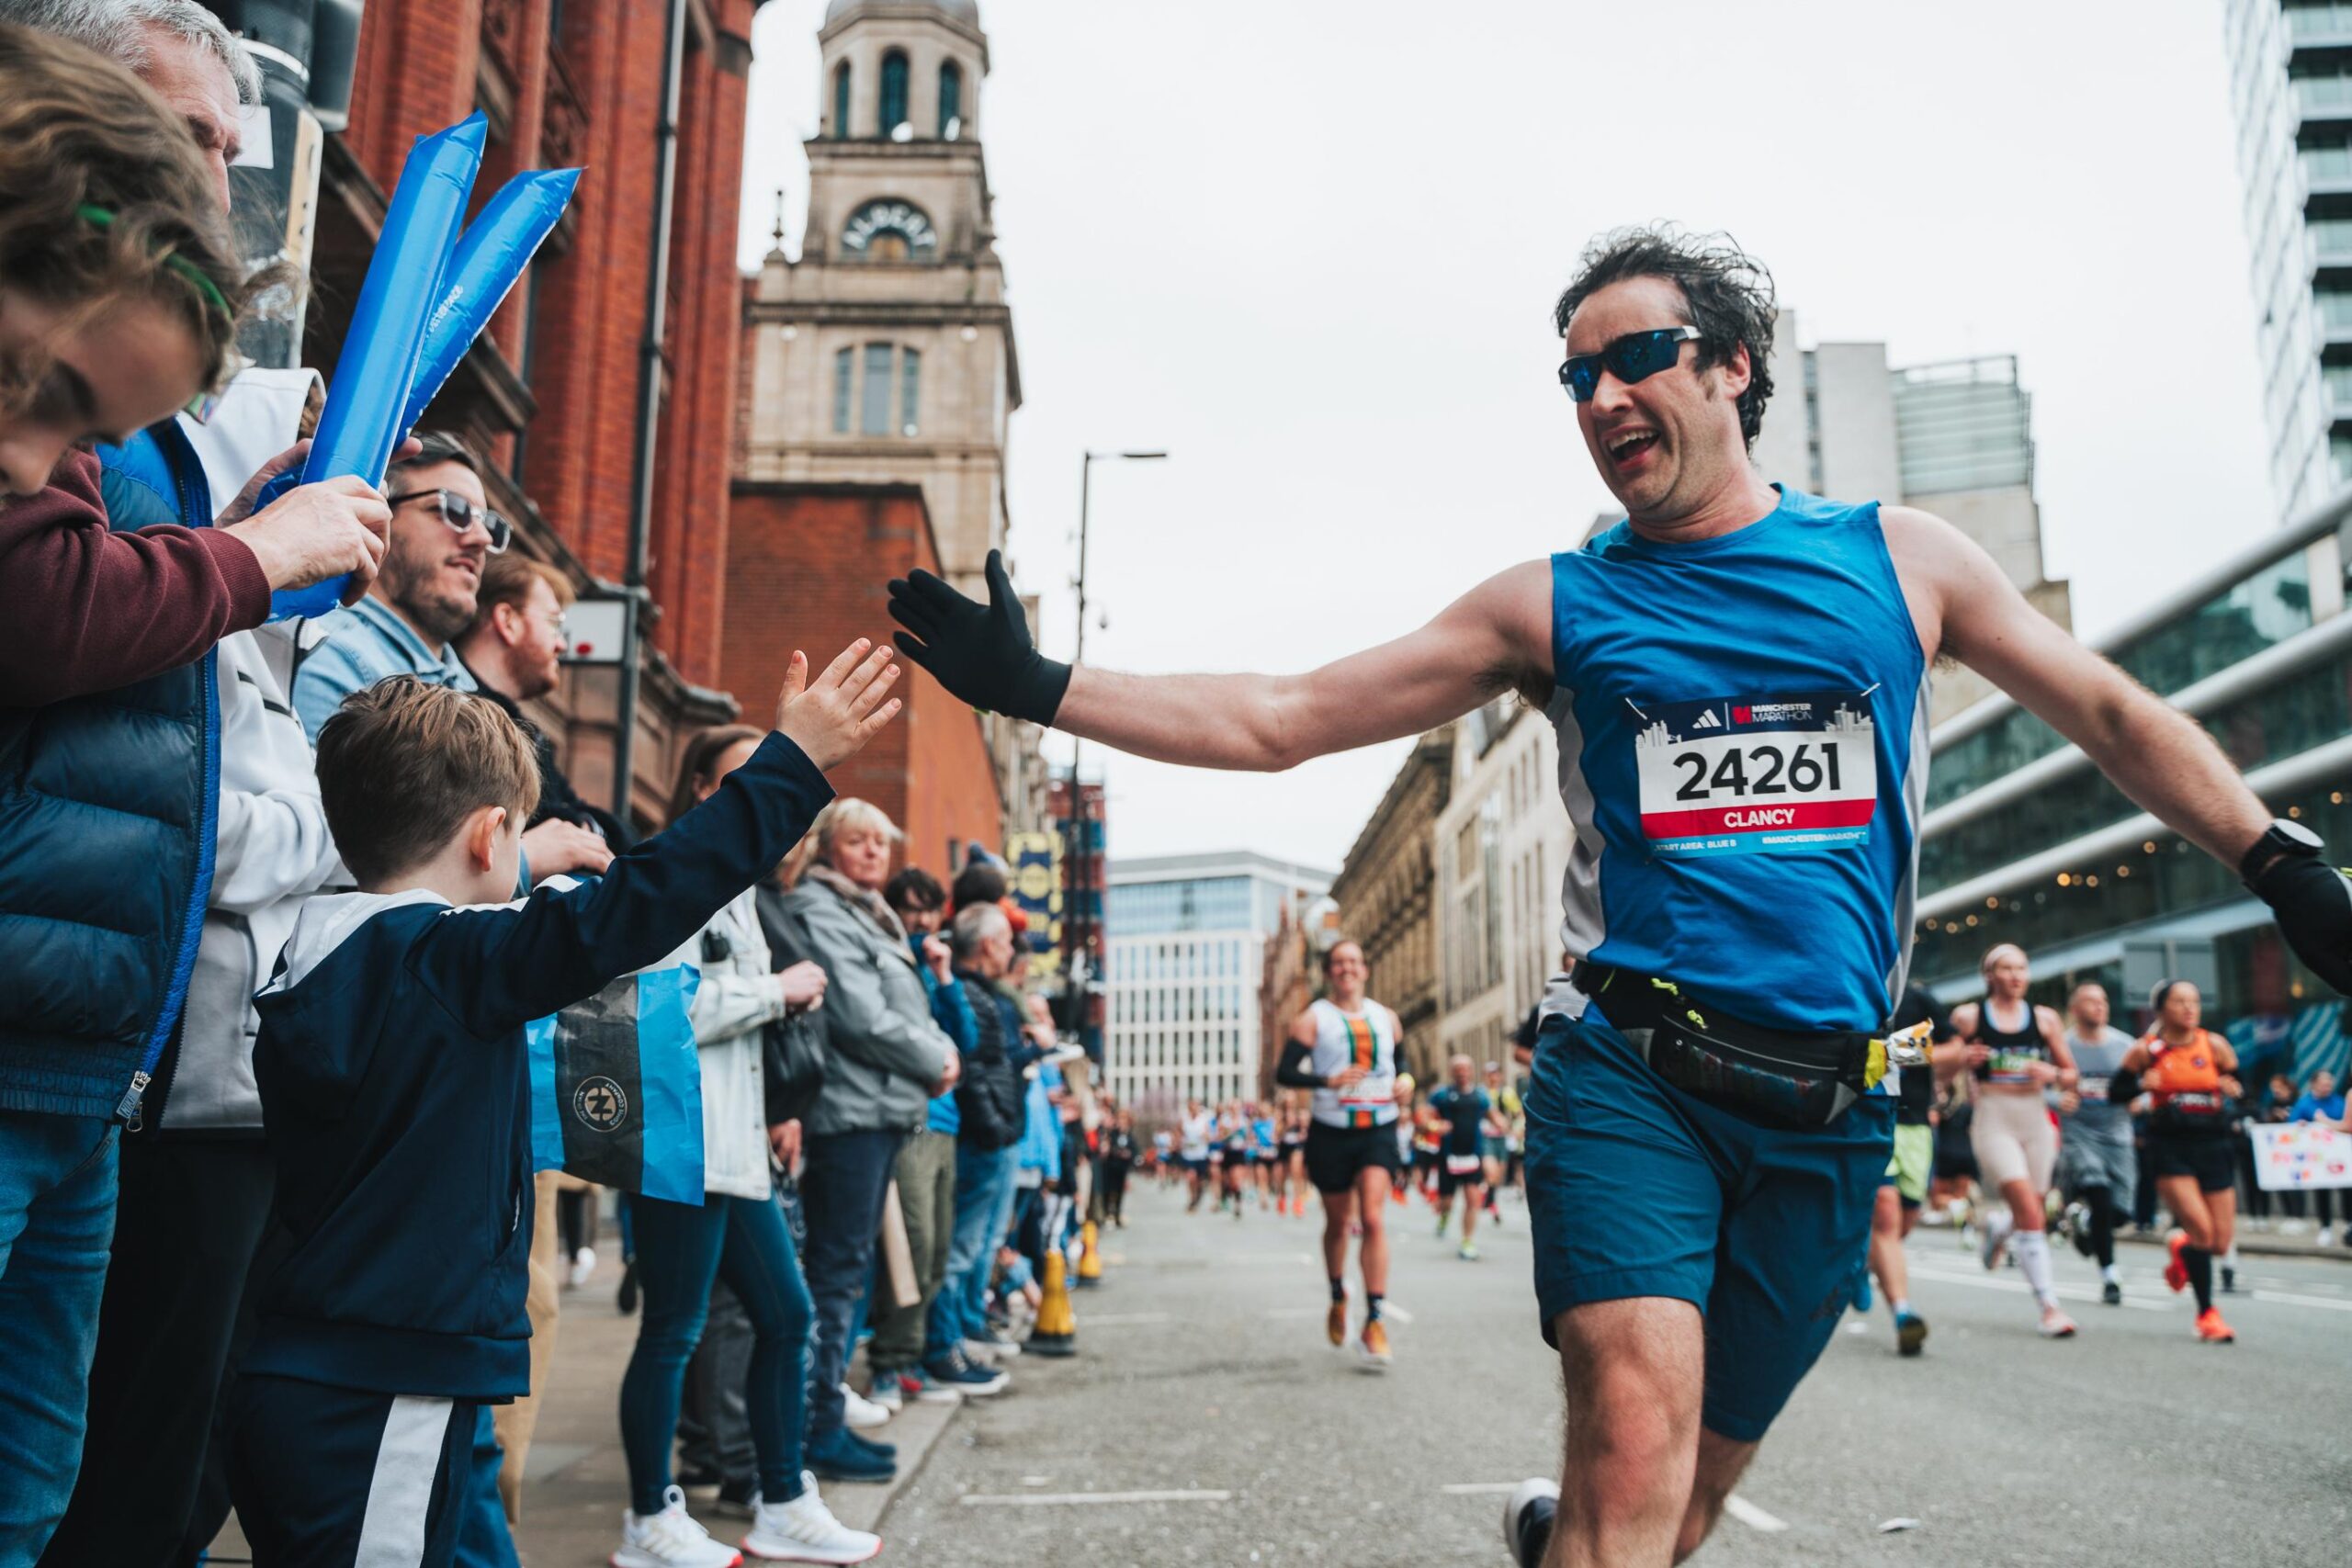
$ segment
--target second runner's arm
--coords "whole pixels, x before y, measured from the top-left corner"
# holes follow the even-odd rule
[[[1277,773],[1317,756],[1422,733],[1515,686],[1551,684],[1549,563],[1525,562],[1481,583],[1414,633],[1299,675],[1227,674],[1129,675],[1049,660],[1037,652],[999,553],[989,556],[989,604],[977,604],[927,571],[890,582],[890,613],[904,629],[896,640],[904,656],[931,672],[949,692],[975,706],[1040,723],[1143,757],[1181,765]]]
[[[1975,670],[2078,747],[2130,799],[2239,874],[2278,916],[2281,934],[2299,957],[2338,993],[2352,994],[2352,881],[2314,857],[2289,854],[2252,867],[2243,863],[2267,829],[2273,815],[2203,728],[2033,609],[1982,547],[1939,518],[1905,507],[1883,512],[1885,538],[1929,654],[1949,653]]]

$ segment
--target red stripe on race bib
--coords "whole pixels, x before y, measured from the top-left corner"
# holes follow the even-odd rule
[[[1651,839],[1673,839],[1726,833],[1785,831],[1793,829],[1867,826],[1872,821],[1876,802],[1872,798],[1732,807],[1645,814],[1640,818],[1645,834]]]

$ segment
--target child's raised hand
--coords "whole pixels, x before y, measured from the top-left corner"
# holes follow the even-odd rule
[[[899,674],[890,646],[875,647],[868,638],[859,638],[842,651],[812,682],[808,680],[807,656],[797,649],[793,653],[779,698],[775,728],[797,744],[820,771],[828,771],[856,752],[899,712],[901,701],[885,697]]]

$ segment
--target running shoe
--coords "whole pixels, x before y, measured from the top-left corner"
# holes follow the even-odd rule
[[[1898,1315],[1895,1320],[1899,1355],[1905,1357],[1916,1357],[1921,1354],[1928,1331],[1928,1325],[1923,1318],[1915,1314],[1906,1313]]]
[[[2007,1214],[1996,1216],[1987,1216],[1983,1226],[1980,1240],[1979,1252],[1984,1268],[1989,1271],[1999,1269],[2013,1226],[2013,1222]]]
[[[866,1483],[888,1483],[897,1477],[895,1459],[877,1454],[871,1449],[856,1442],[844,1427],[808,1440],[804,1456],[808,1469],[822,1480]],[[620,1568],[637,1568],[632,1564],[622,1564]]]
[[[615,1568],[735,1568],[742,1562],[741,1552],[711,1539],[707,1530],[687,1514],[683,1493],[673,1485],[665,1491],[663,1509],[646,1517],[625,1511],[622,1543],[610,1560]]]
[[[868,1404],[894,1415],[903,1410],[904,1397],[898,1374],[894,1370],[876,1369],[873,1372],[869,1391],[864,1397]]]
[[[762,1560],[834,1564],[860,1563],[875,1556],[883,1546],[879,1536],[842,1526],[820,1498],[814,1476],[804,1470],[802,1495],[787,1502],[771,1504],[758,1500],[752,1530],[741,1542],[745,1554]]]
[[[2122,1294],[2119,1281],[2112,1280],[2105,1280],[2102,1284],[2102,1303],[2110,1306],[2120,1306],[2122,1303]]]
[[[2222,1293],[2237,1293],[2235,1269],[2224,1263],[2219,1269],[2219,1291]]]
[[[1457,1253],[1458,1258],[1466,1261],[1477,1261],[1481,1256],[1475,1245],[1465,1241],[1459,1247]]]
[[[2202,1341],[2212,1343],[2233,1343],[2235,1336],[2233,1331],[2222,1317],[2217,1308],[2208,1307],[2198,1314],[2195,1325],[2197,1336]]]
[[[2186,1231],[2176,1229],[2169,1233],[2166,1238],[2168,1259],[2163,1270],[2163,1278],[2167,1286],[2177,1294],[2188,1288],[2189,1281],[2182,1252],[2187,1244]]]
[[[2062,1217],[2062,1227],[2072,1241],[2077,1253],[2086,1259],[2097,1257],[2096,1244],[2092,1235],[2089,1207],[2079,1200],[2068,1204]]]
[[[1363,1371],[1385,1371],[1392,1362],[1392,1356],[1384,1324],[1378,1318],[1366,1321],[1358,1343],[1358,1353]]]
[[[955,1389],[967,1397],[975,1398],[996,1395],[1010,1384],[1009,1373],[975,1362],[965,1356],[959,1348],[928,1359],[923,1368],[926,1378],[935,1383]]]
[[[1508,1497],[1503,1517],[1503,1532],[1507,1549],[1518,1568],[1538,1568],[1544,1557],[1557,1506],[1558,1486],[1551,1481],[1536,1478],[1522,1482]]]
[[[2060,1312],[2043,1317],[2038,1325],[2038,1331],[2042,1337],[2056,1339],[2073,1338],[2078,1332],[2078,1327],[2071,1318]]]
[[[1335,1348],[1344,1347],[1347,1341],[1348,1308],[1344,1300],[1331,1302],[1327,1317],[1327,1332],[1329,1342]]]
[[[1446,1234],[1451,1215],[1450,1207],[1439,1211],[1435,1234],[1442,1239]]]
[[[597,1259],[594,1247],[582,1247],[576,1251],[571,1264],[568,1283],[574,1288],[583,1286],[593,1275]]]

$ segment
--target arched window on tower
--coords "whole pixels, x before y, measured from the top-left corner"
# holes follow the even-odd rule
[[[893,49],[882,56],[877,134],[890,138],[908,119],[909,90],[909,62],[904,51]]]
[[[850,126],[852,97],[851,67],[846,61],[836,66],[833,77],[831,135],[833,139],[847,139],[851,133]]]
[[[962,130],[962,80],[960,67],[953,61],[943,62],[939,71],[938,112],[939,136],[944,140],[958,140]]]

